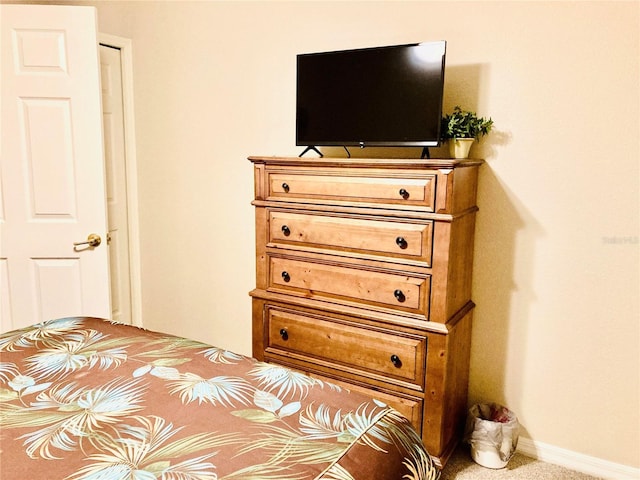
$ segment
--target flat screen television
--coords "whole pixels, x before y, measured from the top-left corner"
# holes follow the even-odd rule
[[[304,54],[297,55],[296,126],[296,145],[309,147],[322,146],[419,146],[426,147],[439,145],[444,77],[446,41],[433,42]]]

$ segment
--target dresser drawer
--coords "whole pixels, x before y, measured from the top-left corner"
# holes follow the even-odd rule
[[[430,266],[432,254],[433,221],[417,223],[391,222],[387,220],[367,220],[345,216],[332,216],[316,214],[297,213],[285,211],[269,210],[268,216],[269,226],[268,246],[286,247],[295,246],[301,248],[324,249],[335,251],[343,251],[352,254],[370,255],[415,260],[426,266]]]
[[[296,355],[311,363],[319,363],[368,378],[372,375],[379,375],[386,379],[391,377],[423,389],[426,349],[426,337],[398,333],[389,330],[374,328],[368,328],[355,324],[272,307],[267,310],[267,352],[287,356]]]
[[[434,211],[435,207],[436,173],[413,177],[409,174],[401,175],[405,172],[395,172],[397,175],[389,175],[388,171],[383,174],[365,170],[342,175],[334,173],[330,174],[304,174],[293,171],[284,173],[267,171],[268,179],[268,200],[295,201],[317,203],[324,200],[360,204],[385,204],[411,206],[416,206],[426,211]]]
[[[428,316],[428,311],[430,288],[430,276],[414,276],[405,274],[366,270],[338,265],[286,258],[269,257],[269,289],[289,293],[297,293],[308,298],[356,302],[366,305],[375,305],[414,312]]]

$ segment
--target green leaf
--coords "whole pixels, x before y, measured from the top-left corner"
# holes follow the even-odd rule
[[[166,469],[171,466],[171,462],[169,461],[159,461],[146,466],[145,465],[145,470],[149,472],[152,472],[156,474],[159,474]]]
[[[71,404],[61,405],[58,409],[58,411],[63,412],[72,412],[81,410],[81,408],[77,405],[73,403]]]
[[[491,130],[493,126],[493,120],[490,118],[478,117],[475,112],[462,110],[459,106],[456,106],[451,114],[448,114],[443,117],[441,123],[441,139],[460,138],[473,138],[477,139],[482,136],[487,135]]]
[[[352,443],[356,438],[354,435],[347,431],[344,431],[337,436],[337,439],[338,443]]]
[[[255,423],[271,423],[278,420],[278,416],[272,412],[267,411],[263,410],[253,409],[247,409],[243,410],[239,410],[231,412],[233,415]]]
[[[180,365],[188,362],[192,360],[188,358],[178,358],[174,359],[168,358],[162,358],[164,359],[159,359],[152,362],[153,366],[171,366]]]
[[[0,389],[0,402],[4,402],[11,401],[17,398],[19,394],[15,391],[7,389],[1,388]]]

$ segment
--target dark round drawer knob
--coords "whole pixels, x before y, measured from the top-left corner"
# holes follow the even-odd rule
[[[405,200],[409,198],[409,193],[406,189],[402,188],[399,191],[400,196]]]
[[[288,226],[287,225],[283,225],[281,228],[281,230],[285,236],[289,236],[291,232]]]
[[[394,291],[394,296],[397,300],[399,302],[404,302],[406,298],[404,294],[401,290],[398,289]]]
[[[290,189],[289,185],[285,182],[286,183],[282,183],[282,188],[286,194],[287,193],[288,193]]]
[[[290,277],[289,273],[285,271],[284,270],[281,274],[282,277],[285,282],[289,282],[291,278]]]
[[[281,328],[283,329],[280,329],[279,333],[281,337],[284,341],[288,340],[288,333],[286,329],[285,328]]]
[[[396,238],[396,244],[402,249],[406,249],[408,245],[406,240],[402,237],[400,236]]]
[[[402,366],[402,362],[398,356],[394,354],[395,355],[391,355],[390,359],[392,363],[396,368],[400,368]]]

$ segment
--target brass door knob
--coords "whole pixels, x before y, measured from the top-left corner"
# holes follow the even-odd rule
[[[100,245],[101,243],[101,237],[97,234],[93,233],[88,236],[86,241],[80,242],[75,242],[73,243],[74,247],[76,247],[86,245],[90,247],[96,247]]]

